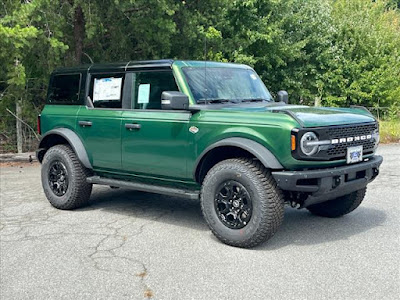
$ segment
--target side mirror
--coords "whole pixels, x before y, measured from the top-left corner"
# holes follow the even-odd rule
[[[161,103],[162,109],[171,110],[185,110],[189,109],[189,100],[188,96],[180,92],[174,91],[163,91],[161,97]]]
[[[288,95],[287,91],[282,91],[284,90],[277,92],[277,98],[278,102],[283,102],[287,104],[288,104]]]

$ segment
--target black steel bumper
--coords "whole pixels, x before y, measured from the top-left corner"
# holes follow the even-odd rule
[[[289,171],[271,172],[280,188],[285,191],[300,192],[308,196],[305,200],[302,206],[305,207],[318,203],[328,201],[355,191],[364,188],[367,184],[375,179],[379,172],[379,167],[384,159],[380,156],[375,155],[366,161],[351,165],[324,169],[301,171]]]

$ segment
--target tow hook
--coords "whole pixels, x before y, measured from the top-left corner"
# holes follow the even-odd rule
[[[372,178],[376,178],[374,177],[378,176],[379,172],[379,169],[378,168],[374,168],[373,170],[373,174]]]
[[[293,201],[290,201],[290,205],[293,209],[294,208],[300,209],[301,208],[301,204],[297,202]]]
[[[335,176],[333,180],[333,188],[335,188],[340,185],[341,181],[341,180],[340,176]]]

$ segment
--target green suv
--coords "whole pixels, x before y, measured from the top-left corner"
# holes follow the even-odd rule
[[[359,206],[365,196],[367,184],[377,177],[382,158],[374,154],[379,142],[378,122],[364,107],[338,108],[320,108],[288,104],[288,93],[279,91],[275,101],[255,71],[247,65],[214,62],[158,60],[84,66],[58,69],[51,76],[46,104],[37,122],[42,136],[36,158],[42,163],[41,179],[44,191],[50,203],[58,209],[72,209],[85,205],[89,200],[93,184],[98,184],[200,200],[203,214],[208,225],[217,238],[227,244],[240,247],[253,247],[271,238],[282,223],[285,203],[298,208],[307,208],[311,213],[326,217],[337,217],[347,214]]]

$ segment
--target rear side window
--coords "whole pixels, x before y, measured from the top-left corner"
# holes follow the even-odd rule
[[[92,101],[95,108],[112,108],[117,109],[122,107],[123,87],[125,74],[121,73],[115,73],[113,74],[92,74],[89,95]]]
[[[50,83],[49,91],[47,101],[48,104],[62,104],[69,105],[80,104],[79,97],[81,77],[81,74],[67,74],[63,75],[54,75]]]

